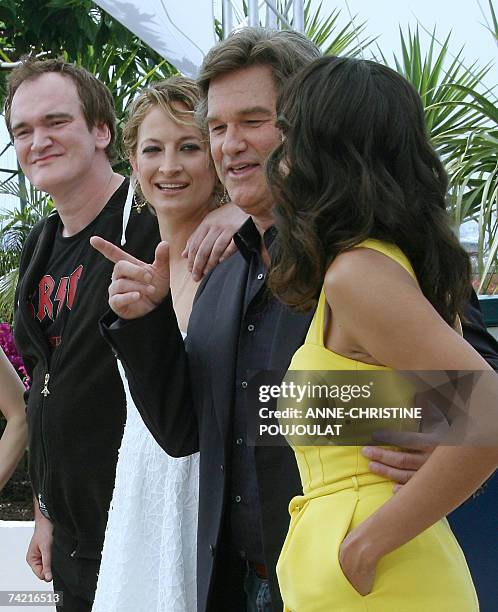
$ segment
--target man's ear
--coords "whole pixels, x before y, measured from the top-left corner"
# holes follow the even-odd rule
[[[98,149],[105,149],[109,144],[111,140],[111,132],[108,125],[106,123],[102,123],[94,126],[95,133],[96,137],[96,145]]]

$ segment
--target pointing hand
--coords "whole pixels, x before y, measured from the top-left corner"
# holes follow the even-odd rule
[[[90,240],[91,245],[109,260],[115,264],[109,288],[109,306],[121,319],[135,319],[151,312],[167,296],[170,286],[169,255],[169,245],[165,242],[160,242],[156,248],[154,262],[150,264],[145,263],[127,253],[115,245],[97,236],[92,236]]]

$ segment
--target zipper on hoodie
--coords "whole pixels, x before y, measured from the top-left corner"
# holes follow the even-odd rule
[[[43,500],[46,502],[49,482],[47,452],[44,435],[44,420],[45,402],[50,394],[49,383],[50,379],[54,377],[58,365],[63,344],[56,348],[51,355],[47,353],[46,349],[45,338],[40,327],[35,324],[33,319],[29,315],[27,310],[24,304],[18,304],[20,315],[26,329],[30,329],[33,333],[39,350],[39,354],[43,355],[46,368],[43,387],[40,393],[43,397],[39,403],[40,415],[40,436],[42,453],[43,469],[43,476],[40,483],[40,492]],[[125,234],[126,226],[128,225],[129,217],[126,210],[123,210],[122,217],[122,244],[126,244]],[[69,318],[64,333],[67,337],[75,318],[73,312],[73,316]],[[86,274],[82,283],[80,280],[79,289],[80,295],[87,281],[89,275]],[[27,282],[26,278],[29,270],[29,266],[24,270],[23,283]],[[33,257],[38,253],[39,247],[39,242],[33,250]],[[45,509],[49,512],[45,505]]]
[[[30,271],[30,264],[24,270],[21,289],[18,296],[18,309],[19,315],[25,330],[29,333],[32,340],[37,347],[40,360],[45,368],[44,382],[43,387],[40,393],[42,397],[36,407],[40,411],[39,426],[39,432],[41,448],[42,467],[43,471],[41,475],[39,473],[39,497],[46,501],[47,497],[48,463],[46,442],[44,435],[44,421],[45,403],[50,392],[48,386],[51,376],[53,377],[55,367],[54,367],[53,357],[47,349],[46,339],[41,329],[30,315],[26,305],[26,299],[30,299],[29,288],[31,284],[38,281],[37,276],[39,270],[34,271]],[[37,241],[31,253],[31,257],[33,261],[40,256],[41,242],[45,229],[37,236]],[[48,515],[48,510],[44,502],[44,507]],[[49,218],[56,213],[51,213],[48,218]],[[22,304],[19,300],[23,299]]]
[[[46,398],[50,393],[49,388],[48,390],[48,385],[50,378],[50,374],[48,371],[45,375],[44,382],[44,386],[41,392],[42,395]]]
[[[44,434],[44,415],[46,408],[45,403],[50,393],[49,386],[49,382],[54,370],[52,366],[53,362],[50,355],[47,351],[45,338],[40,328],[30,316],[26,308],[25,304],[19,304],[19,311],[21,319],[25,329],[30,331],[30,335],[32,339],[38,347],[38,354],[43,357],[39,360],[44,362],[45,372],[42,390],[40,392],[41,398],[36,408],[40,411],[39,426],[39,434],[40,438],[43,472],[39,476],[39,492],[46,503],[47,497],[48,463],[46,442]]]
[[[43,472],[39,477],[39,494],[46,500],[46,488],[47,466],[48,466],[46,445],[43,433],[44,429],[43,425],[44,419],[45,401],[50,393],[48,385],[50,379],[49,366],[50,357],[47,352],[44,337],[39,326],[35,324],[33,319],[28,314],[25,304],[19,304],[19,314],[25,330],[29,330],[30,336],[37,346],[38,350],[38,354],[43,357],[39,360],[44,362],[45,370],[44,384],[40,393],[42,396],[41,401],[34,408],[40,410],[39,427]]]
[[[51,392],[49,388],[49,382],[54,380],[54,377],[57,373],[59,364],[64,347],[63,342],[55,348],[49,358],[45,360],[46,368],[43,387],[40,393],[43,397],[40,404],[40,433],[44,470],[42,481],[40,485],[42,496],[45,502],[51,503],[50,495],[51,491],[51,479],[49,475],[49,465],[44,434],[44,417],[46,408],[45,404]],[[70,337],[72,327],[78,323],[73,311],[73,316],[70,316],[63,332],[63,336]],[[79,292],[85,286],[89,274],[86,274],[84,279],[79,285]],[[53,513],[45,506],[52,519],[57,520]],[[41,328],[37,327],[41,337],[44,342],[44,337],[41,332]]]
[[[50,392],[48,388],[48,384],[50,379],[50,373],[47,371],[44,378],[44,385],[42,390],[40,393],[43,397],[39,405],[40,413],[40,439],[42,452],[43,472],[40,483],[39,500],[39,505],[42,497],[43,500],[43,504],[46,515],[52,516],[48,511],[46,504],[47,494],[48,464],[46,444],[44,434],[44,424],[45,402]],[[40,511],[44,514],[40,505]]]

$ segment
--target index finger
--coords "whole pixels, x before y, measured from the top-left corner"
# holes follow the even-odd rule
[[[90,239],[90,245],[94,248],[110,261],[115,264],[119,261],[127,261],[139,265],[146,265],[142,261],[134,257],[112,243],[99,236],[92,236]]]
[[[188,261],[188,268],[190,272],[192,272],[195,264],[197,253],[201,245],[208,234],[210,230],[201,225],[195,231],[188,240],[186,248],[188,247],[188,251],[187,255]]]

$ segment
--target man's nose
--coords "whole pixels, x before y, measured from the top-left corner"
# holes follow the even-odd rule
[[[52,145],[52,139],[49,133],[46,129],[42,128],[43,129],[34,129],[32,136],[31,148],[33,151],[37,151],[44,150],[48,146]]]
[[[228,125],[225,132],[222,147],[222,153],[225,155],[232,156],[237,154],[245,150],[247,145],[243,134],[239,127],[232,125]]]

